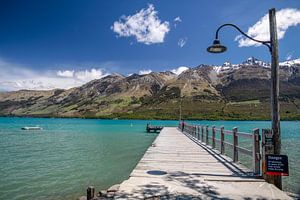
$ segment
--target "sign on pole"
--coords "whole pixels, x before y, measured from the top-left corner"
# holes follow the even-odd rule
[[[273,175],[282,176],[287,176],[289,175],[288,158],[286,155],[279,155],[271,154],[267,154],[266,157],[266,174],[268,175],[275,176]]]

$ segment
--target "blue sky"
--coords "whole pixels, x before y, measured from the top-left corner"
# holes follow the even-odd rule
[[[98,78],[110,73],[120,73],[125,75],[142,72],[172,70],[181,66],[194,67],[200,64],[213,64],[220,65],[226,61],[234,63],[239,63],[252,56],[269,62],[270,56],[265,46],[254,46],[248,41],[234,41],[239,33],[231,28],[224,28],[220,34],[220,39],[228,48],[227,52],[218,55],[206,53],[206,48],[210,45],[214,38],[215,31],[219,25],[226,23],[234,23],[247,32],[251,26],[253,36],[262,37],[269,36],[261,30],[268,26],[255,26],[267,13],[269,8],[275,7],[279,11],[283,9],[290,9],[280,14],[281,30],[281,37],[279,45],[280,60],[300,58],[299,36],[300,32],[300,1],[295,0],[243,1],[238,0],[226,1],[219,0],[201,1],[196,0],[180,1],[173,0],[155,1],[131,0],[107,1],[89,0],[91,1],[61,0],[43,1],[1,0],[0,8],[0,90],[33,89],[49,89],[57,87],[67,88],[80,85],[94,78]],[[287,23],[287,28],[283,25]]]

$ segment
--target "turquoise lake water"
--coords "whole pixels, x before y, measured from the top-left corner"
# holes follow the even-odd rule
[[[177,125],[177,121],[123,120],[74,119],[17,118],[0,118],[0,199],[20,200],[41,199],[45,200],[56,199],[75,199],[79,196],[84,195],[87,186],[94,185],[97,191],[103,189],[127,179],[132,170],[157,135],[145,133],[145,126],[149,122],[154,125],[160,125],[173,126]],[[281,122],[282,132],[282,151],[289,156],[290,176],[283,179],[284,189],[300,194],[300,154],[299,150],[300,142],[300,121]],[[224,125],[226,129],[231,129],[235,126],[239,127],[239,131],[251,132],[252,128],[270,128],[270,122],[264,121],[200,121],[196,123],[220,126]],[[41,126],[43,131],[21,131],[23,126]],[[250,162],[245,158],[240,158],[247,166]],[[250,143],[246,141],[239,142],[246,146]]]

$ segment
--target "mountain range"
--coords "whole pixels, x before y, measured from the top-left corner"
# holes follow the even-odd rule
[[[164,119],[179,119],[180,106],[182,110],[182,118],[187,119],[259,119],[270,119],[270,64],[251,57],[239,64],[233,64],[226,62],[220,66],[202,64],[196,67],[188,69],[177,75],[169,71],[163,72],[153,72],[143,75],[133,74],[129,76],[125,76],[118,74],[113,74],[89,82],[79,87],[66,90],[59,89],[43,91],[24,90],[0,93],[0,115],[5,116],[63,117],[113,118]],[[294,120],[300,118],[300,58],[280,63],[280,99],[282,119]]]

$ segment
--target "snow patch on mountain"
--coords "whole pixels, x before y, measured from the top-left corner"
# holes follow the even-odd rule
[[[294,65],[300,65],[300,58],[292,60],[290,60],[282,62],[279,63],[280,66],[286,66],[290,67]]]

